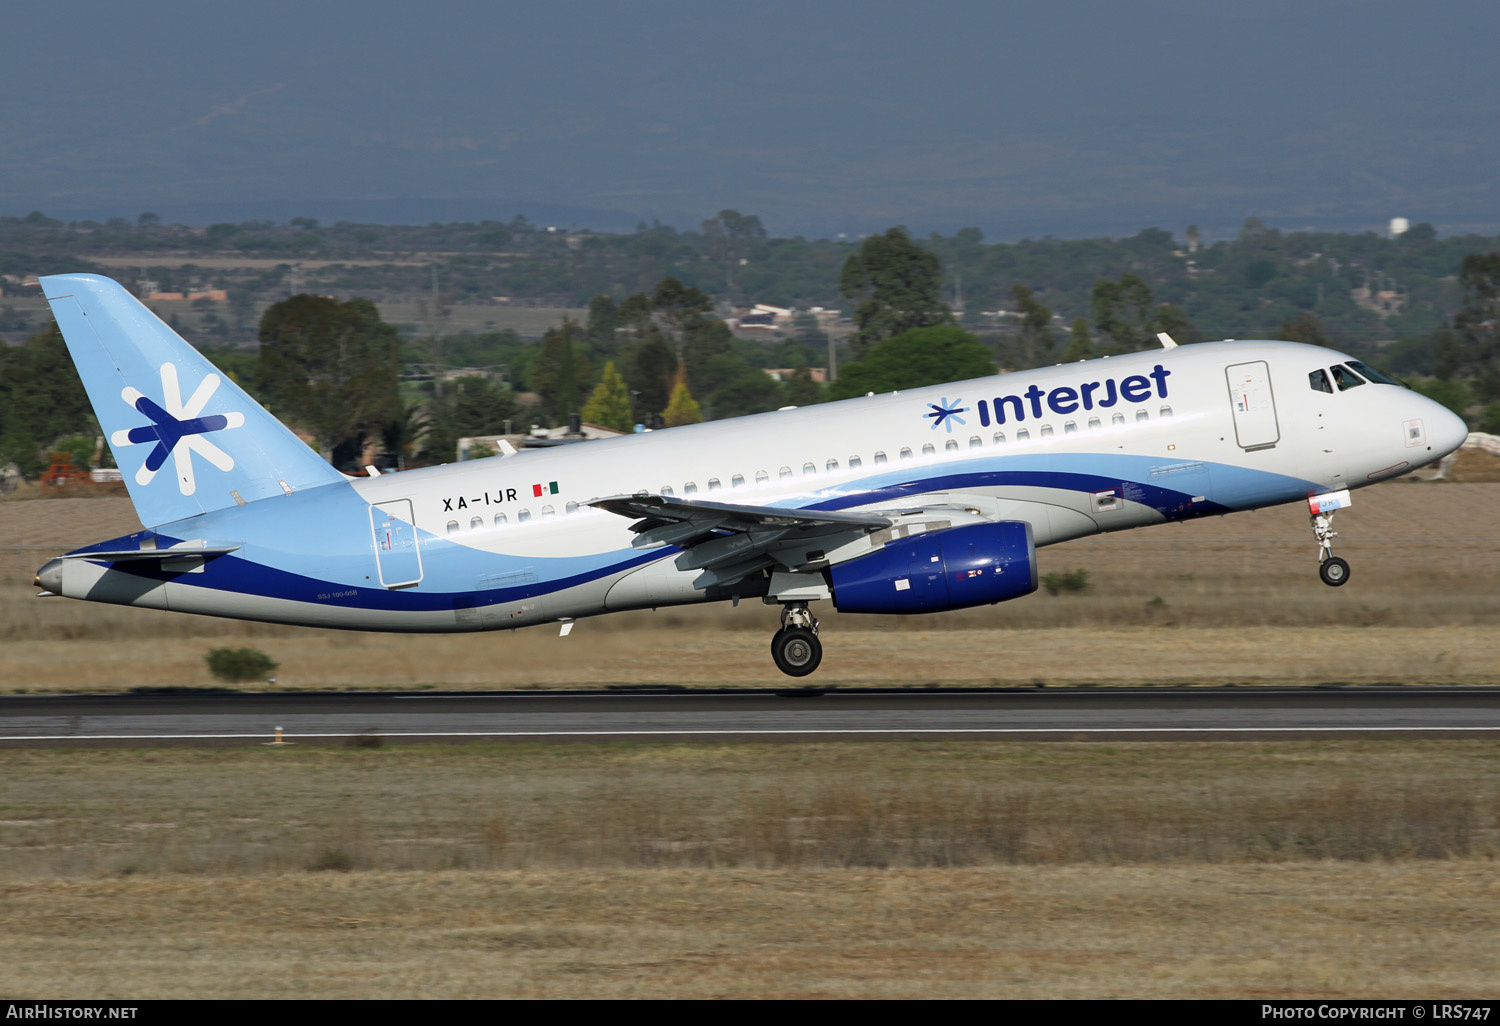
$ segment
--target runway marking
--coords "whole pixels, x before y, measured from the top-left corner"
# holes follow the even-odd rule
[[[1500,732],[1500,726],[1436,726],[1158,727],[942,728],[765,728],[674,730],[589,730],[422,732],[370,731],[339,733],[284,733],[285,738],[514,737],[582,737],[772,735],[1054,734],[1317,733]],[[218,734],[38,735],[0,736],[0,741],[168,740],[219,739],[262,740],[273,735],[267,731],[251,734]]]

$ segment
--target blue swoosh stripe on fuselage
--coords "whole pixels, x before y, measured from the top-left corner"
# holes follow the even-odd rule
[[[418,530],[424,561],[424,582],[505,573],[523,564],[535,571],[537,580],[507,588],[437,590],[425,584],[394,591],[369,585],[365,552],[340,558],[339,575],[321,578],[232,554],[208,560],[201,572],[190,575],[164,572],[154,564],[115,564],[116,572],[188,586],[316,604],[386,611],[428,611],[453,609],[458,602],[474,608],[523,601],[593,582],[680,552],[673,546],[638,553],[625,549],[584,556],[553,557],[491,552],[452,543],[450,538]],[[1262,503],[1268,494],[1290,501],[1307,494],[1308,483],[1282,475],[1202,461],[1167,462],[1149,457],[1059,453],[1053,456],[998,456],[969,460],[940,475],[916,479],[898,467],[801,498],[788,509],[836,510],[900,501],[927,493],[993,487],[1035,487],[1087,493],[1123,488],[1125,498],[1149,506],[1170,520],[1231,512],[1237,506],[1211,499],[1194,503],[1208,488],[1188,492],[1133,479],[1168,466],[1201,466],[1209,471],[1213,493],[1255,494]],[[350,491],[324,498],[353,509],[361,520],[368,516],[369,505]],[[284,552],[246,537],[246,550],[260,550],[273,559]],[[283,528],[262,524],[256,535],[284,538]],[[329,591],[352,590],[355,594],[318,598]],[[173,545],[177,540],[158,534],[158,544]],[[1057,470],[1059,464],[1075,464],[1075,469]],[[88,547],[108,549],[112,542]]]

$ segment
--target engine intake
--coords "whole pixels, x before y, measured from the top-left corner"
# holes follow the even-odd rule
[[[1030,523],[1022,521],[1003,521],[922,533],[893,542],[876,552],[831,567],[829,573],[835,607],[841,612],[905,614],[942,611],[996,603],[1030,594],[1038,587],[1034,545]]]

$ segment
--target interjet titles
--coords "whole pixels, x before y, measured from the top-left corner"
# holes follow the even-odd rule
[[[1127,402],[1140,403],[1152,398],[1165,399],[1168,394],[1166,378],[1172,373],[1158,363],[1148,375],[1131,375],[1118,382],[1114,378],[1084,383],[1076,387],[1062,386],[1045,391],[1034,383],[1021,394],[993,398],[993,416],[990,400],[978,400],[980,425],[1007,424],[1007,406],[1014,422],[1026,421],[1028,405],[1032,419],[1043,418],[1043,402],[1053,414],[1066,415],[1082,410],[1114,407],[1123,397]]]

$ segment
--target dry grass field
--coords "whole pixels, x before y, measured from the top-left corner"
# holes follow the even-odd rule
[[[1354,566],[1350,585],[1330,590],[1315,578],[1315,546],[1300,507],[1285,507],[1066,543],[1039,552],[1042,573],[1086,569],[1090,587],[1081,593],[1039,594],[994,607],[926,617],[841,616],[823,608],[825,659],[816,679],[821,685],[1044,682],[1055,684],[1404,682],[1500,683],[1500,588],[1500,484],[1399,482],[1364,490],[1338,518],[1338,549]],[[567,640],[548,627],[478,635],[420,636],[355,634],[249,624],[35,597],[29,581],[36,568],[54,553],[138,527],[126,498],[0,502],[0,530],[11,546],[0,550],[0,690],[94,690],[211,684],[202,658],[212,646],[252,644],[278,660],[277,688],[604,686],[623,683],[782,686],[767,649],[776,614],[758,603],[623,614],[581,622]]]
[[[19,997],[172,998],[195,997],[1450,997],[1494,994],[1500,895],[1495,869],[1500,760],[1486,742],[1378,742],[1117,745],[932,744],[507,746],[125,751],[0,751],[0,993]]]
[[[1492,861],[1426,863],[1131,867],[1027,866],[956,870],[687,870],[290,874],[262,878],[182,877],[60,881],[47,885],[0,883],[0,990],[9,996],[102,999],[893,998],[1450,999],[1494,997],[1498,890]]]

